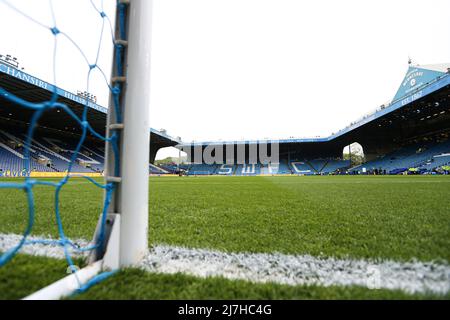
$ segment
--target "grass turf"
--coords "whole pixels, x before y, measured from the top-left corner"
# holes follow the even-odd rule
[[[374,258],[390,258],[398,260],[408,260],[412,258],[427,260],[442,259],[450,262],[450,176],[421,176],[353,177],[214,177],[150,178],[150,243],[163,243],[191,247],[219,249],[225,251],[272,252],[276,251],[291,254],[307,254],[339,257]],[[64,228],[69,237],[91,239],[101,209],[102,191],[86,181],[74,178],[69,185],[63,188],[61,196],[61,210]],[[27,219],[27,205],[23,191],[1,189],[0,197],[4,198],[0,218],[0,233],[20,233],[24,230]],[[53,207],[54,190],[48,187],[35,187],[36,215],[33,234],[57,236]]]
[[[192,247],[219,249],[225,251],[274,252],[360,258],[388,258],[398,260],[439,260],[450,261],[450,176],[338,176],[334,177],[198,177],[150,178],[150,243],[162,243]],[[102,191],[82,179],[74,179],[63,190],[61,196],[61,210],[66,231],[69,237],[91,239],[101,208]],[[24,228],[27,217],[27,206],[23,191],[0,189],[0,196],[4,199],[0,220],[0,233],[20,233]],[[54,190],[48,187],[35,187],[36,216],[33,234],[57,236],[53,207]],[[318,288],[320,296],[345,297],[340,289]],[[345,288],[344,292],[354,292],[353,296],[367,297],[358,289]],[[201,286],[208,286],[217,280],[211,279],[198,280]],[[297,297],[304,297],[293,292],[299,289],[281,289]],[[114,286],[116,277],[107,282]],[[121,282],[123,275],[117,275],[117,281]],[[150,282],[156,275],[149,275]],[[387,293],[382,293],[386,297],[392,297]],[[146,297],[145,290],[140,295]]]
[[[122,271],[107,281],[90,288],[87,292],[74,297],[74,299],[169,299],[173,300],[206,299],[262,299],[266,300],[273,299],[393,299],[450,299],[450,293],[445,296],[416,294],[411,296],[401,291],[379,290],[373,290],[361,287],[344,287],[334,286],[330,287],[310,286],[291,286],[275,284],[256,284],[245,281],[234,281],[218,277],[201,279],[196,277],[180,274],[169,275],[165,274],[154,274],[134,269],[129,269]]]
[[[414,257],[423,260],[443,259],[450,262],[450,177],[401,176],[383,177],[363,177],[332,176],[328,177],[213,177],[177,179],[151,179],[150,224],[150,238],[152,243],[165,243],[193,247],[205,247],[229,251],[272,252],[277,251],[290,254],[307,254],[339,257],[376,258],[390,258],[398,260],[408,260]]]
[[[41,257],[34,257],[22,255],[17,255],[15,258],[4,266],[0,268],[0,300],[11,299],[20,299],[66,276],[67,266],[65,260],[60,260]]]

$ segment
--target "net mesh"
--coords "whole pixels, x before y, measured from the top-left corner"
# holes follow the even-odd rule
[[[70,252],[85,252],[94,250],[102,246],[105,239],[105,227],[108,209],[114,191],[116,187],[115,183],[100,183],[91,177],[80,175],[97,187],[105,191],[104,203],[101,212],[101,221],[98,235],[93,243],[82,247],[70,240],[66,235],[64,226],[61,217],[61,206],[60,193],[73,177],[72,168],[88,135],[89,134],[109,144],[114,153],[114,175],[119,177],[119,132],[112,130],[108,136],[96,132],[88,121],[89,99],[85,99],[85,103],[81,117],[76,114],[68,105],[58,101],[56,81],[56,53],[60,39],[64,38],[71,43],[82,57],[88,67],[86,92],[90,92],[89,86],[93,71],[97,69],[103,76],[111,94],[112,106],[115,111],[115,123],[122,123],[121,108],[121,95],[123,83],[108,83],[108,78],[98,63],[101,51],[101,43],[104,32],[110,32],[115,52],[115,76],[120,77],[124,76],[124,70],[123,66],[124,52],[123,42],[117,40],[126,40],[125,19],[127,4],[117,0],[115,3],[118,20],[114,22],[118,24],[120,39],[116,39],[114,31],[113,22],[104,10],[104,0],[96,3],[92,0],[90,2],[92,9],[96,11],[101,25],[101,34],[94,59],[90,59],[76,42],[63,30],[59,30],[52,1],[48,0],[48,9],[51,13],[52,21],[50,25],[44,24],[6,0],[0,0],[0,10],[8,10],[22,16],[32,22],[35,27],[47,29],[54,39],[53,62],[53,91],[51,97],[48,101],[34,102],[28,101],[13,94],[0,86],[0,96],[21,108],[32,110],[32,116],[28,127],[24,145],[23,160],[23,165],[27,172],[31,172],[31,165],[30,150],[33,144],[36,128],[40,119],[45,116],[45,112],[54,109],[58,109],[71,117],[77,124],[82,131],[67,167],[67,175],[55,182],[35,179],[30,176],[26,176],[23,182],[0,182],[0,189],[19,189],[25,192],[28,205],[28,221],[21,240],[16,246],[5,252],[0,257],[0,267],[7,263],[25,246],[31,244],[56,245],[61,247],[71,271],[76,273],[77,269]],[[39,240],[28,240],[33,228],[35,217],[35,186],[44,186],[55,189],[54,211],[58,232],[58,239],[52,240],[45,239]],[[107,272],[98,275],[85,285],[79,287],[78,291],[83,291],[113,273]]]

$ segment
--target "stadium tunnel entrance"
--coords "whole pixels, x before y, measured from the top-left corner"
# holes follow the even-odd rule
[[[343,148],[342,157],[343,160],[349,160],[350,162],[350,168],[361,164],[365,162],[365,156],[363,147],[360,143],[356,142],[353,142]]]
[[[175,164],[183,162],[185,162],[187,158],[187,154],[181,150],[177,148],[170,146],[168,147],[163,147],[157,150],[154,160],[154,163],[157,164],[167,162],[171,162]]]

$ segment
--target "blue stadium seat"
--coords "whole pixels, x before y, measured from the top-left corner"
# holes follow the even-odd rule
[[[378,158],[351,169],[353,171],[357,171],[361,172],[364,167],[369,173],[375,170],[381,170],[391,174],[396,174],[403,173],[413,167],[426,172],[430,172],[439,167],[445,165],[450,162],[450,140],[440,142],[436,142],[416,143],[399,149]]]
[[[311,175],[315,174],[315,172],[313,168],[305,161],[291,161],[290,164],[293,174],[302,175]]]

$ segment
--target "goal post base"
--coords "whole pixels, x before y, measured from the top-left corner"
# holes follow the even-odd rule
[[[93,243],[97,243],[101,237],[102,227],[104,228],[103,233],[103,239],[99,247],[92,251],[88,258],[89,265],[99,260],[108,260],[105,266],[112,270],[116,269],[120,267],[120,263],[119,259],[120,255],[120,220],[121,216],[117,213],[109,213],[106,217],[105,222],[103,227],[103,218],[104,217],[100,216],[97,224],[93,239]]]
[[[98,250],[91,252],[88,258],[88,265],[74,273],[63,278],[48,286],[43,288],[36,292],[22,299],[24,300],[56,300],[70,296],[76,292],[81,286],[85,285],[91,280],[102,272],[109,271],[114,271],[120,268],[120,214],[108,214],[105,226],[105,234],[104,245]],[[95,235],[94,239],[98,239],[101,222],[101,217]],[[104,252],[103,256],[99,256],[100,252]]]
[[[103,270],[116,270],[120,268],[120,232],[121,218],[120,214],[111,214],[107,217],[112,220],[111,224],[109,236],[108,240],[106,243],[106,248],[105,253],[103,257]]]

